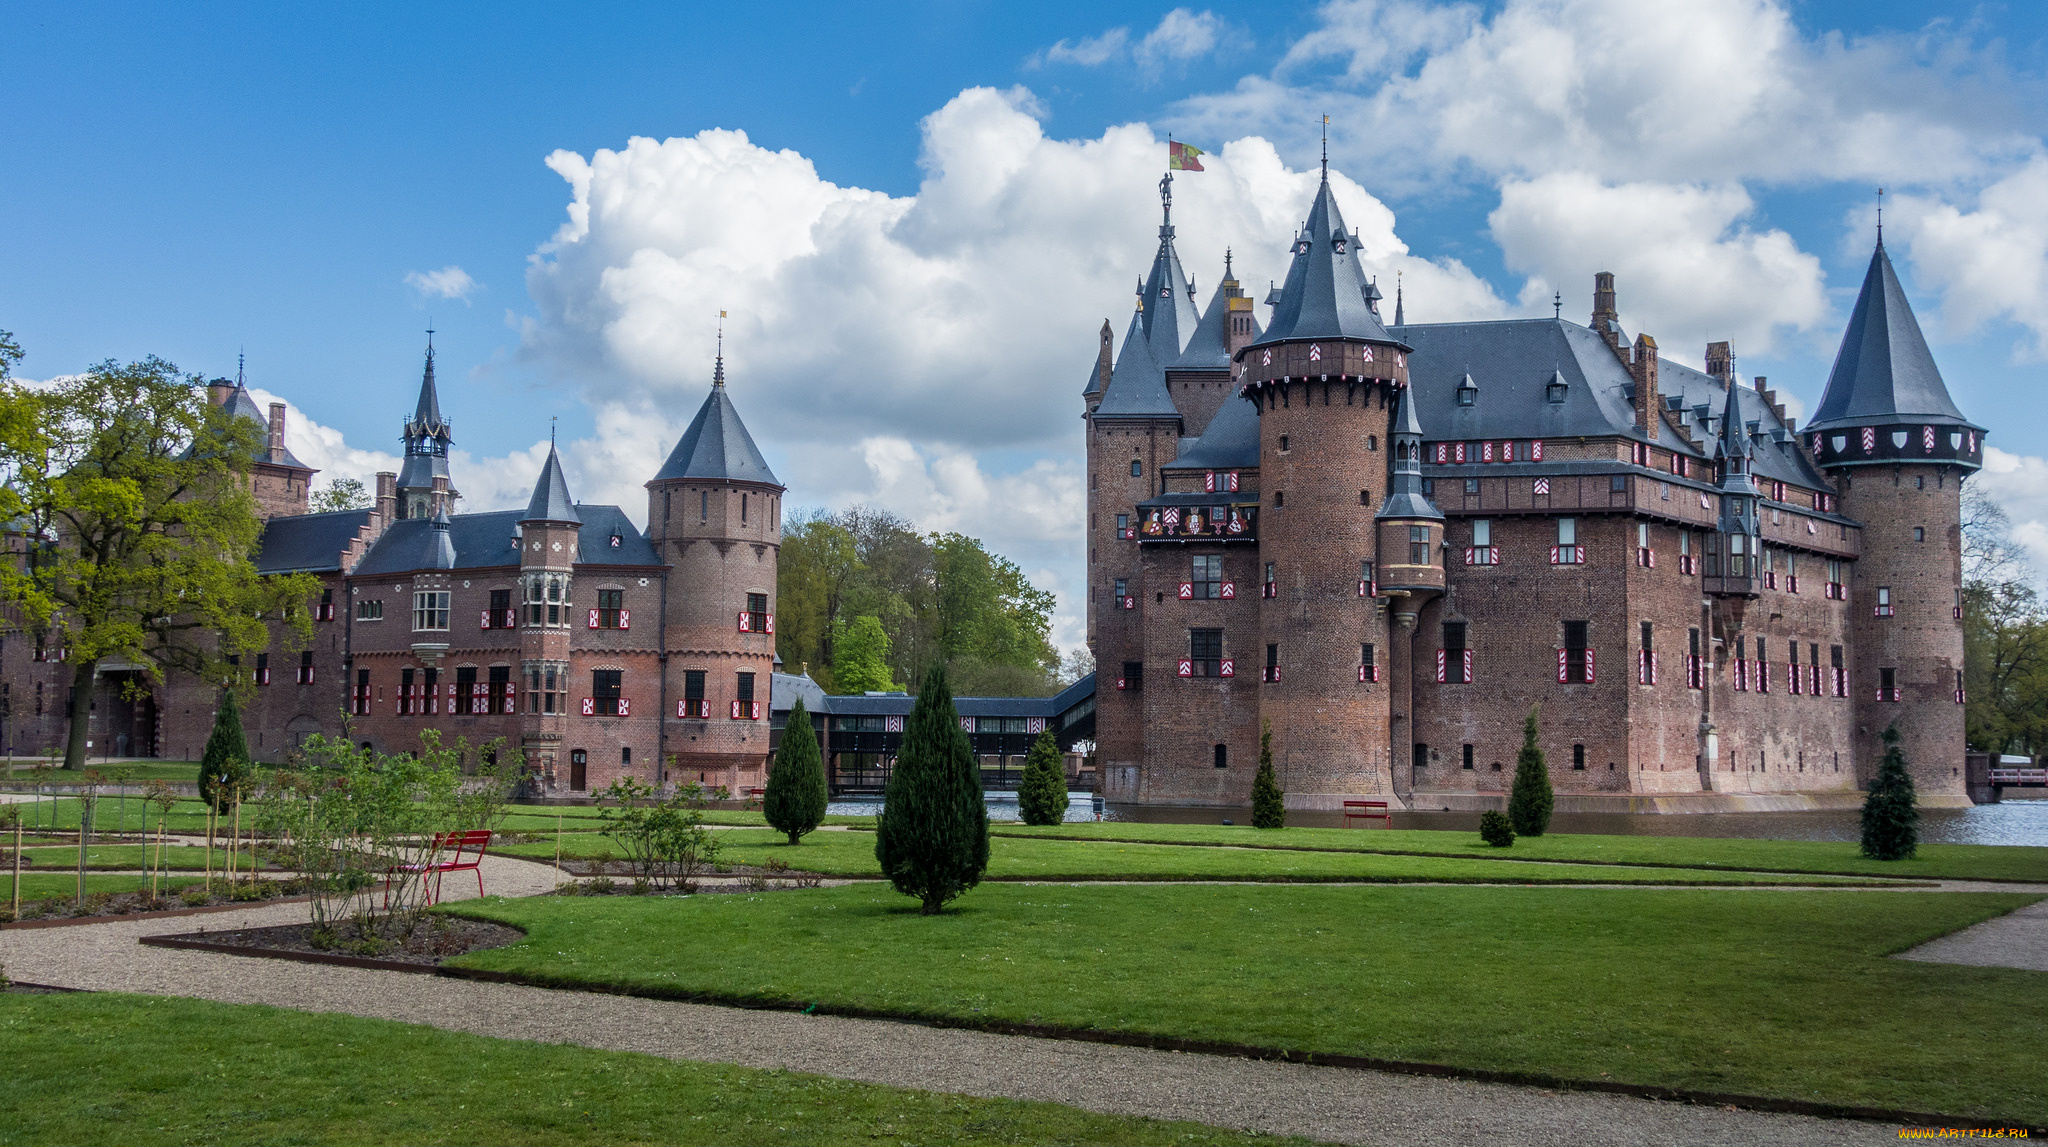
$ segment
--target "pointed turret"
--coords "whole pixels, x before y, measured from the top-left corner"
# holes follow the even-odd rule
[[[1368,280],[1359,261],[1356,239],[1347,231],[1327,177],[1320,186],[1305,223],[1293,246],[1293,259],[1266,331],[1254,346],[1294,340],[1340,338],[1395,343],[1373,308],[1378,292]]]
[[[700,479],[755,483],[782,488],[741,420],[726,388],[721,353],[716,362],[712,390],[657,475],[651,480],[655,482],[677,479]]]
[[[453,500],[454,494],[447,458],[452,444],[452,427],[441,414],[435,378],[435,355],[430,330],[420,393],[413,416],[404,422],[402,439],[405,445],[405,459],[397,480],[398,512],[402,517],[413,518],[431,517]]]
[[[1112,369],[1114,333],[1109,320],[1105,319],[1099,333],[1098,355],[1091,367],[1083,393],[1084,400],[1099,398],[1108,384]]]
[[[427,541],[421,560],[421,569],[451,569],[455,567],[457,554],[450,532],[451,523],[445,505],[438,508],[432,521]]]
[[[1376,515],[1380,519],[1425,520],[1442,521],[1444,516],[1422,493],[1422,447],[1424,435],[1412,389],[1404,389],[1398,393],[1396,415],[1389,435],[1394,454],[1388,495]]]
[[[1174,363],[1187,347],[1200,322],[1195,302],[1193,286],[1184,273],[1174,245],[1175,230],[1171,223],[1171,177],[1169,173],[1160,183],[1162,202],[1162,223],[1159,229],[1159,243],[1153,264],[1140,290],[1144,333],[1151,355],[1162,367]]]
[[[581,520],[569,493],[557,451],[551,441],[550,451],[524,514],[520,520],[521,524],[533,522],[559,522],[580,524]]]
[[[1728,379],[1719,432],[1712,455],[1722,471],[1716,535],[1710,540],[1703,589],[1709,594],[1757,597],[1762,573],[1757,563],[1761,552],[1761,523],[1758,511],[1759,494],[1752,475],[1754,450],[1740,408],[1740,386]]]
[[[1154,357],[1145,335],[1142,310],[1134,314],[1113,368],[1110,381],[1095,412],[1097,416],[1177,418],[1178,411],[1167,391],[1164,368]]]

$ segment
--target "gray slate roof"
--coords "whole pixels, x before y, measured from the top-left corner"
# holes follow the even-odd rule
[[[741,420],[722,382],[717,382],[654,480],[681,479],[729,480],[781,486]]]
[[[1923,422],[1932,417],[1968,424],[1949,394],[1881,241],[1874,253],[1820,403],[1809,429],[1827,429],[1839,426]]]
[[[617,506],[576,506],[582,522],[578,537],[577,563],[589,565],[657,566],[661,561],[649,543]],[[520,563],[519,541],[514,532],[523,512],[513,510],[457,515],[450,519],[447,536],[457,552],[452,569],[515,567]],[[405,519],[392,523],[354,572],[357,576],[379,576],[440,567],[427,564],[434,560],[433,522],[423,519]],[[618,547],[610,545],[613,536],[620,538]]]
[[[1142,312],[1136,312],[1113,367],[1111,382],[1095,412],[1098,417],[1179,417],[1166,385],[1164,369],[1153,356],[1144,335]]]
[[[539,521],[581,523],[567,489],[566,481],[556,449],[551,442],[550,451],[521,522]]]
[[[1257,468],[1260,456],[1259,414],[1253,402],[1234,396],[1226,398],[1201,435],[1181,450],[1178,457],[1166,468],[1216,470]]]
[[[254,455],[258,461],[268,461],[267,437],[269,424],[267,412],[258,404],[242,383],[238,382],[223,407],[232,415],[253,421],[264,430],[263,445],[259,445]],[[280,464],[305,469],[312,469],[293,455],[287,448]]]
[[[1269,328],[1253,345],[1312,338],[1349,338],[1397,343],[1367,303],[1368,282],[1359,259],[1358,243],[1347,231],[1325,175],[1301,233],[1297,237],[1287,278],[1272,312]]]
[[[1194,288],[1185,275],[1173,244],[1174,228],[1168,223],[1162,223],[1159,234],[1159,244],[1152,267],[1140,291],[1145,338],[1153,359],[1163,367],[1176,361],[1195,332],[1200,320],[1194,297]]]
[[[1229,294],[1231,280],[1221,280],[1181,354],[1167,366],[1170,370],[1228,370],[1232,362],[1228,348]],[[1256,324],[1253,337],[1257,337]]]
[[[339,571],[342,567],[342,554],[369,520],[372,511],[368,509],[353,510],[272,518],[263,525],[254,559],[256,570],[262,574]]]
[[[447,423],[443,420],[439,406],[434,366],[434,354],[431,344],[427,351],[420,394],[412,423],[414,433],[433,433],[446,429]]]

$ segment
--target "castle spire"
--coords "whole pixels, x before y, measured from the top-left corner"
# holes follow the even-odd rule
[[[551,434],[550,450],[521,522],[549,521],[582,524],[568,490],[562,465]]]
[[[1967,423],[1946,388],[1885,248],[1880,243],[1875,249],[1843,339],[1809,431],[1866,423],[1889,424],[1932,420]]]
[[[1397,268],[1397,295],[1396,312],[1393,324],[1397,327],[1405,326],[1405,320],[1402,277],[1402,272]]]
[[[1327,179],[1320,185],[1303,228],[1294,241],[1292,262],[1271,314],[1269,327],[1255,345],[1306,339],[1341,338],[1399,344],[1386,330],[1373,306],[1378,296],[1359,263],[1355,237],[1347,229]]]

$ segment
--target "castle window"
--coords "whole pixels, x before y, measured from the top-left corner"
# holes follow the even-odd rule
[[[1465,742],[1461,747],[1462,768],[1466,770],[1474,770],[1475,745]]]
[[[1439,654],[1437,679],[1439,683],[1472,683],[1472,652],[1467,647],[1467,624],[1463,622],[1443,622],[1442,627],[1442,638]]]
[[[1478,392],[1469,375],[1466,375],[1460,385],[1456,388],[1455,397],[1457,405],[1465,407],[1470,407],[1475,405]]]
[[[489,667],[486,700],[483,712],[494,714],[511,714],[516,712],[516,700],[511,691],[511,669],[508,664]]]
[[[1284,491],[1276,490],[1274,496],[1274,506],[1276,509],[1284,506]]]
[[[663,494],[663,518],[665,524],[671,519],[672,503],[672,489],[664,489]]]
[[[1379,678],[1379,668],[1376,661],[1376,649],[1374,645],[1369,643],[1365,643],[1361,645],[1360,662],[1360,681],[1365,682],[1377,682]]]
[[[1223,653],[1222,629],[1218,628],[1189,629],[1189,649],[1190,675],[1197,677],[1219,677]]]
[[[619,670],[594,670],[591,675],[595,716],[623,716],[622,685],[623,672]]]
[[[1925,531],[1923,527],[1913,527],[1913,540],[1917,543],[1925,542]]]
[[[1374,562],[1370,560],[1361,560],[1360,579],[1363,584],[1362,590],[1369,595],[1375,593],[1376,583],[1376,567]],[[1268,563],[1269,569],[1269,579],[1271,563]]]
[[[414,593],[414,613],[413,630],[418,631],[443,631],[448,630],[451,592],[447,591],[423,591]]]
[[[1120,609],[1127,608],[1128,594],[1128,580],[1123,578],[1114,579],[1113,590],[1113,606]]]
[[[1434,492],[1434,479],[1425,478],[1422,483],[1422,492],[1425,497],[1432,496]]]
[[[1894,606],[1892,600],[1890,587],[1881,586],[1877,588],[1876,595],[1875,615],[1881,617],[1891,617],[1895,615]]]
[[[333,588],[323,588],[317,614],[317,620],[330,621],[334,619]]]
[[[370,671],[366,669],[358,669],[356,676],[356,683],[351,708],[352,715],[367,716],[370,711],[371,696]]]
[[[686,670],[684,674],[684,696],[680,716],[687,718],[708,718],[710,714],[706,691],[707,672],[703,670]]]
[[[1281,452],[1285,452],[1289,450],[1289,436],[1280,434],[1278,442],[1278,448]]]
[[[311,649],[301,651],[297,679],[297,683],[301,685],[313,684],[314,678],[314,655]]]
[[[700,490],[700,524],[708,522],[708,490]]]
[[[270,682],[270,673],[267,653],[258,653],[256,656],[255,667],[253,671],[253,682],[259,686],[267,686]]]
[[[1896,702],[1900,700],[1896,680],[1896,669],[1891,667],[1885,667],[1879,669],[1880,681],[1876,700],[1887,702]]]
[[[1377,440],[1376,435],[1368,435],[1367,439],[1368,451],[1377,452]]]
[[[1130,465],[1130,474],[1134,477],[1142,476],[1142,461],[1138,459],[1133,459]]]
[[[1560,404],[1565,401],[1569,386],[1555,375],[1553,380],[1546,385],[1546,401],[1551,404]]]
[[[748,593],[746,597],[746,601],[750,633],[769,633],[767,595],[763,593]]]
[[[383,615],[382,599],[358,601],[356,605],[356,619],[360,621],[370,621],[381,620]]]
[[[743,491],[741,495],[740,508],[741,512],[740,517],[742,525],[748,524],[748,494]]]
[[[482,711],[477,704],[477,672],[474,666],[457,667],[457,675],[453,711],[459,715],[471,715]]]
[[[1589,621],[1567,621],[1563,624],[1564,646],[1561,651],[1558,680],[1562,683],[1590,683],[1594,681],[1593,652],[1589,646]]]
[[[1585,746],[1581,744],[1573,744],[1573,770],[1585,770]]]
[[[1475,496],[1480,493],[1479,480],[1475,478],[1464,479],[1463,490],[1464,494],[1471,496]]]
[[[1472,542],[1475,547],[1482,547],[1491,546],[1491,521],[1486,519],[1477,519],[1472,522]]]
[[[1415,769],[1422,769],[1428,766],[1428,748],[1426,743],[1416,743],[1412,745],[1411,766]]]
[[[1281,678],[1277,643],[1267,643],[1266,648],[1266,656],[1264,669],[1263,680],[1269,682],[1278,682]]]
[[[1576,519],[1567,517],[1557,519],[1557,541],[1560,546],[1576,544]]]
[[[1228,768],[1228,749],[1225,743],[1216,743],[1213,747],[1213,766],[1218,769]]]
[[[1220,555],[1205,555],[1192,557],[1191,584],[1193,598],[1201,600],[1213,600],[1222,597],[1222,563]]]
[[[396,705],[397,715],[411,715],[419,710],[415,681],[416,669],[407,667],[400,670],[400,687]]]
[[[1705,669],[1701,656],[1701,631],[1697,628],[1690,628],[1689,633],[1689,651],[1686,661],[1686,683],[1688,688],[1699,689],[1704,688]]]
[[[1117,535],[1120,539],[1129,537],[1129,515],[1125,514],[1118,514],[1116,517],[1116,529]]]
[[[1370,494],[1369,490],[1361,489],[1359,499],[1361,505],[1370,505]]]
[[[511,590],[491,590],[489,611],[485,618],[485,628],[493,627],[512,628],[517,622],[512,607]]]
[[[622,622],[625,616],[623,605],[623,590],[598,590],[598,627],[606,629],[616,629],[627,628]]]
[[[1127,661],[1122,663],[1122,675],[1119,679],[1119,687],[1134,692],[1142,691],[1144,666],[1142,661]]]

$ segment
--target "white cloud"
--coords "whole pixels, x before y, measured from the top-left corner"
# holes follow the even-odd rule
[[[2048,219],[2043,219],[2042,204],[2048,202],[2048,158],[2036,158],[1978,193],[1976,211],[1966,211],[1936,196],[1902,196],[1891,214],[1895,233],[1905,236],[1916,276],[1942,293],[1940,316],[1949,338],[1968,335],[1990,320],[2006,319],[2024,325],[2034,334],[2033,346],[2021,349],[2029,358],[2048,356]]]
[[[1632,333],[1651,333],[1665,355],[1698,363],[1708,341],[1732,340],[1737,355],[1771,352],[1785,331],[1815,331],[1832,321],[1820,263],[1782,230],[1753,230],[1745,224],[1755,209],[1747,192],[1737,185],[1608,184],[1587,173],[1569,172],[1507,182],[1488,223],[1510,269],[1528,276],[1521,294],[1522,305],[1539,311],[1550,303],[1553,290],[1562,290],[1580,314],[1588,314],[1592,273],[1613,270],[1624,327]]]
[[[2048,574],[2048,459],[2010,453],[1986,443],[1983,468],[1974,479],[2007,513],[2012,523],[2014,540],[2022,546],[2032,567],[2037,573]]]
[[[422,272],[416,271],[408,272],[404,281],[424,297],[452,299],[468,302],[470,295],[482,286],[459,266],[450,265],[436,271]]]
[[[1067,63],[1087,67],[1099,66],[1123,55],[1129,39],[1129,28],[1118,27],[1093,37],[1085,37],[1073,42],[1063,39],[1046,49],[1039,59],[1046,63]]]

